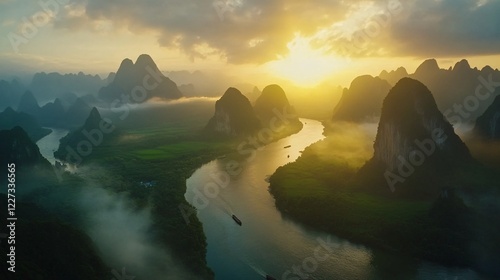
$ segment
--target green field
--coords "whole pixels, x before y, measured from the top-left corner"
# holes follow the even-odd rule
[[[94,148],[92,153],[83,160],[82,176],[91,181],[99,182],[103,187],[116,193],[126,194],[134,203],[137,210],[147,207],[151,208],[154,223],[153,230],[158,242],[180,260],[181,264],[191,272],[205,279],[213,279],[213,273],[207,266],[205,258],[206,254],[206,242],[202,226],[196,215],[190,216],[188,224],[179,207],[190,207],[184,196],[186,189],[186,180],[201,165],[223,155],[234,157],[240,156],[236,151],[236,146],[247,138],[239,138],[227,139],[216,137],[206,137],[201,131],[199,123],[179,123],[167,123],[161,126],[138,128],[122,128],[117,134],[109,136],[102,144]],[[275,140],[300,131],[301,125],[282,130],[280,134],[274,136]],[[145,181],[154,183],[154,187],[145,187],[140,184]],[[184,211],[195,211],[191,206],[191,210],[184,208]]]

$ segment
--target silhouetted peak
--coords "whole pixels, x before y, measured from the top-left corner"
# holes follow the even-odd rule
[[[36,99],[33,94],[30,90],[28,90],[23,94],[23,98],[30,99],[32,99],[36,101]]]
[[[394,109],[400,112],[409,111],[415,111],[422,112],[427,109],[434,111],[438,111],[437,106],[431,93],[425,85],[419,81],[411,78],[402,78],[390,91],[385,100],[384,99],[383,109],[386,113],[392,109]],[[421,108],[417,108],[416,104],[419,104]]]
[[[19,126],[15,126],[15,127],[11,129],[12,133],[15,135],[27,138],[29,138],[26,132]]]
[[[257,99],[254,107],[256,112],[259,116],[265,120],[271,117],[275,114],[275,110],[283,111],[286,107],[288,111],[290,108],[291,110],[289,102],[284,90],[278,85],[274,84],[265,87],[260,95]]]
[[[348,121],[352,121],[357,122],[375,118],[380,115],[380,110],[383,99],[391,87],[388,81],[380,78],[369,75],[364,75],[355,78],[351,83],[349,89],[344,89],[342,96],[335,108],[333,114],[333,120]]]
[[[260,128],[260,123],[253,109],[249,100],[236,88],[230,87],[226,91],[222,97],[215,103],[215,113],[207,125],[206,129],[211,132],[215,132],[221,134],[229,136],[234,136],[247,134],[255,132],[256,130]]]
[[[426,60],[416,69],[415,74],[424,73],[431,73],[440,69],[436,59],[430,59]]]
[[[364,89],[368,87],[371,87],[377,84],[383,83],[387,83],[378,77],[374,77],[370,75],[362,75],[364,76],[359,76],[354,79],[351,83],[349,90],[350,92],[363,90]]]
[[[156,67],[156,65],[154,61],[151,57],[150,55],[146,54],[141,54],[137,59],[135,64],[136,66],[145,67],[147,66]]]
[[[498,94],[492,103],[480,117],[476,121],[475,132],[479,134],[480,136],[485,137],[491,139],[500,139],[500,87],[496,89],[495,94]]]
[[[127,58],[121,62],[121,63],[117,72],[118,73],[125,71],[128,71],[129,69],[133,69],[134,65],[133,61]]]
[[[224,94],[221,99],[233,99],[246,98],[239,90],[233,87],[229,87]]]
[[[101,118],[100,114],[97,108],[95,107],[93,107],[90,113],[89,118]]]
[[[491,72],[495,71],[491,66],[487,65],[481,69],[481,72]]]
[[[34,113],[40,108],[38,103],[32,92],[28,90],[28,91],[25,92],[21,98],[18,108],[18,111],[20,111],[33,114]]]
[[[453,71],[458,72],[467,71],[471,69],[469,62],[465,59],[461,60],[461,61],[456,63],[453,69]]]
[[[95,107],[93,107],[87,119],[86,119],[84,127],[88,128],[99,127],[100,123],[102,119],[100,114],[97,108]]]
[[[263,95],[269,95],[282,96],[286,97],[286,95],[284,91],[280,86],[276,84],[272,84],[265,87],[262,92]]]
[[[10,106],[6,108],[3,112],[4,113],[12,114],[16,112],[14,111]]]
[[[374,146],[375,154],[375,158],[384,163],[392,170],[397,167],[399,162],[398,157],[402,156],[407,159],[412,150],[416,140],[421,141],[424,139],[433,139],[437,132],[446,136],[445,140],[436,140],[436,149],[448,154],[452,158],[469,158],[470,154],[466,146],[455,133],[451,124],[447,121],[439,110],[432,94],[428,88],[420,81],[409,78],[403,78],[390,90],[383,103],[382,113]]]
[[[400,67],[394,72],[397,74],[402,75],[406,75],[404,76],[408,75],[408,73],[406,69],[407,68],[401,67]]]
[[[0,159],[0,162],[15,162],[20,165],[22,164],[25,165],[40,163],[45,160],[41,154],[40,154],[38,146],[32,141],[25,130],[19,126],[16,126],[9,130],[0,130],[0,151],[2,155],[2,159]]]

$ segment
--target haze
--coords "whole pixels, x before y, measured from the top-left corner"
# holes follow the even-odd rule
[[[0,62],[3,66],[0,76],[10,79],[14,76],[29,78],[34,72],[84,72],[88,74],[100,74],[103,78],[116,69],[124,57],[134,58],[143,53],[150,53],[163,71],[199,70],[222,77],[221,70],[243,81],[251,80],[260,87],[272,82],[289,83],[310,88],[326,81],[347,87],[352,79],[362,73],[376,75],[384,69],[392,69],[404,65],[410,73],[426,58],[435,57],[441,67],[448,68],[465,56],[473,66],[481,67],[488,64],[495,68],[500,64],[500,20],[496,13],[500,8],[500,1],[485,0],[451,1],[411,0],[342,1],[258,0],[196,1],[157,0],[117,2],[86,0],[57,0],[27,1],[1,0],[0,5],[0,35],[5,39],[0,41]]]

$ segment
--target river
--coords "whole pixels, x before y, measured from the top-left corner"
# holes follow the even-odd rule
[[[269,192],[265,178],[275,172],[277,168],[297,159],[304,148],[324,138],[323,134],[323,126],[319,121],[300,119],[304,124],[303,129],[298,133],[270,144],[258,151],[252,160],[241,162],[242,168],[241,172],[235,176],[231,176],[226,185],[219,182],[223,187],[209,194],[208,203],[192,203],[199,193],[219,180],[213,178],[223,178],[229,158],[218,159],[210,162],[197,169],[187,181],[186,200],[197,207],[197,215],[202,223],[207,240],[207,261],[210,268],[215,272],[217,280],[247,280],[264,279],[266,274],[272,275],[277,279],[329,279],[419,279],[454,280],[481,279],[472,270],[450,268],[414,260],[377,251],[301,225],[285,217],[276,209],[274,199]],[[242,226],[237,225],[231,217],[234,213],[242,222]]]
[[[54,156],[54,152],[58,149],[59,145],[59,140],[66,135],[69,131],[64,129],[50,128],[53,131],[48,135],[46,136],[41,139],[36,143],[39,148],[40,152],[50,163],[54,165],[56,160]]]

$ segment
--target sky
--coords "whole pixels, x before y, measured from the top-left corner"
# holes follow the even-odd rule
[[[0,0],[0,75],[16,75],[20,73],[49,72],[80,72],[103,75],[116,70],[124,58],[136,59],[142,53],[149,53],[163,71],[218,71],[230,73],[243,79],[286,80],[300,86],[312,86],[327,81],[347,86],[354,77],[363,74],[377,75],[382,70],[392,70],[404,65],[411,74],[422,61],[428,58],[436,58],[442,68],[447,68],[463,58],[468,59],[471,65],[481,68],[487,64],[500,69],[500,0],[376,0],[372,1],[352,0],[120,0],[39,0]]]

